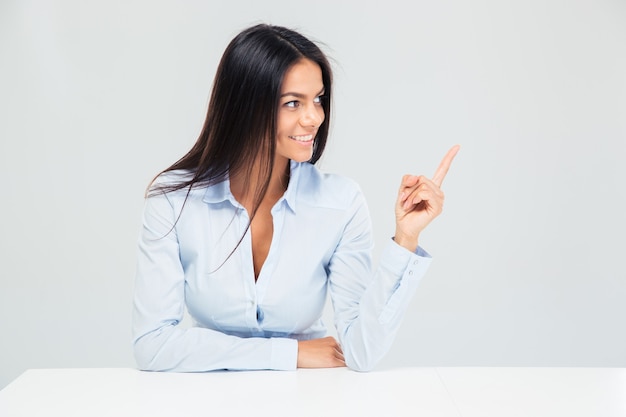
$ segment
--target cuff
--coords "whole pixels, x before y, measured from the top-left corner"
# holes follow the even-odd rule
[[[414,253],[397,244],[393,239],[390,240],[383,250],[381,257],[381,265],[391,272],[395,275],[400,276],[404,275],[409,265],[416,266],[419,264],[423,264],[424,266],[428,266],[432,260],[431,255],[419,246]]]
[[[298,341],[296,339],[284,338],[272,338],[272,349],[270,363],[270,369],[279,370],[295,370],[297,367]]]

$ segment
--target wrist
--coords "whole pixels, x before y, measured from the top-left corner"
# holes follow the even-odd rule
[[[393,238],[393,239],[397,244],[412,252],[416,252],[418,245],[418,236],[411,236],[401,233],[397,232]]]

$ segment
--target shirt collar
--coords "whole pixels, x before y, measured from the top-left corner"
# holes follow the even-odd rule
[[[290,172],[289,183],[287,189],[284,194],[283,198],[288,206],[295,214],[296,208],[298,185],[300,179],[301,169],[302,163],[299,163],[292,160],[290,163]]]
[[[230,188],[230,182],[228,177],[223,181],[218,183],[207,187],[203,199],[203,201],[208,204],[218,204],[228,200],[232,205],[236,207],[240,207],[240,204],[236,200],[232,194]]]
[[[203,198],[203,201],[208,204],[218,204],[228,200],[234,207],[241,207],[241,204],[239,204],[232,194],[230,188],[230,181],[228,177],[223,181],[208,187],[207,188]],[[300,176],[302,163],[290,161],[290,177],[287,189],[279,201],[284,200],[289,208],[295,213],[296,211],[297,192]]]

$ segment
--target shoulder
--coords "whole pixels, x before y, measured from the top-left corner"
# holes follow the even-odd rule
[[[326,206],[330,208],[345,208],[354,204],[357,199],[360,203],[363,199],[361,189],[357,182],[350,178],[336,173],[324,172],[315,166],[309,163],[302,163],[298,165],[298,201],[320,206]]]
[[[187,195],[192,196],[199,193],[197,188],[192,189],[190,193],[188,187],[176,188],[193,178],[193,172],[186,170],[174,170],[161,173],[152,181],[148,188],[148,197],[163,196],[169,198],[175,198],[179,196],[186,197]],[[202,192],[204,194],[204,187]]]
[[[151,186],[168,186],[173,185],[189,180],[193,177],[193,173],[188,170],[174,170],[160,173],[152,182]]]

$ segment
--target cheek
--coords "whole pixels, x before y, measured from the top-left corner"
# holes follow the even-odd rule
[[[324,109],[320,107],[318,111],[319,116],[322,122],[325,120],[325,111]]]
[[[277,130],[279,134],[288,134],[289,131],[292,130],[295,123],[295,118],[290,114],[282,114],[284,115],[280,115],[277,121]]]

